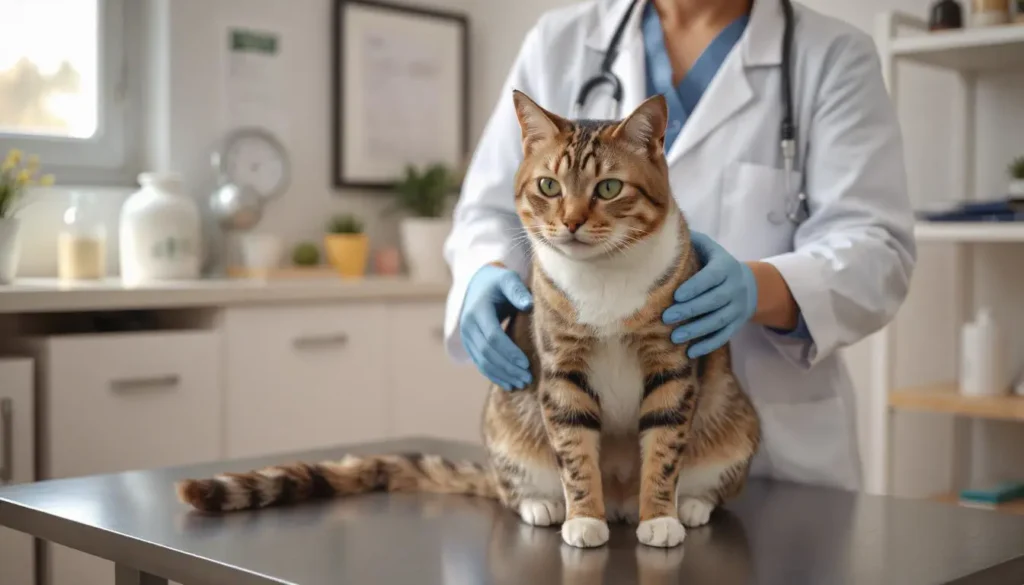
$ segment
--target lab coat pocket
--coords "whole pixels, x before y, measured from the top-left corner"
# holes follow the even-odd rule
[[[741,260],[756,260],[792,250],[795,224],[788,219],[787,213],[796,206],[798,193],[802,187],[802,173],[794,171],[788,174],[783,169],[761,164],[740,162],[730,165],[726,170],[722,185],[722,211],[718,241]]]

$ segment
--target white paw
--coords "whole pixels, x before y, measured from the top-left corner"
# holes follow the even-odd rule
[[[664,516],[640,522],[636,532],[637,538],[642,544],[659,547],[674,547],[681,543],[685,535],[685,530],[679,519],[668,516]]]
[[[609,529],[606,522],[595,518],[577,517],[565,521],[561,530],[563,541],[569,545],[583,548],[596,547],[605,544],[609,538]]]
[[[691,528],[702,526],[708,522],[714,506],[704,500],[697,498],[684,498],[680,504],[679,509],[679,518],[684,525]]]
[[[523,521],[534,526],[549,526],[553,524],[558,524],[563,522],[565,517],[565,510],[563,502],[529,499],[524,499],[519,506],[519,513]]]

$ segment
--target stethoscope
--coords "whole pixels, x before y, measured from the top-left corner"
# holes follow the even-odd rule
[[[796,149],[796,130],[793,113],[792,85],[790,60],[792,44],[794,16],[791,0],[780,0],[783,8],[785,25],[783,33],[782,48],[783,53],[781,66],[783,114],[780,130],[780,146],[784,164],[786,194],[791,191],[789,182],[794,168]],[[623,91],[621,80],[612,72],[612,66],[617,56],[623,33],[639,0],[633,0],[618,24],[610,40],[601,63],[599,73],[584,82],[571,109],[571,118],[579,118],[589,95],[602,84],[609,84],[617,112],[621,106]],[[800,223],[806,216],[806,196],[800,188],[794,198],[790,196],[786,206],[785,218],[794,223]],[[776,212],[770,212],[769,219],[773,223],[783,223]]]

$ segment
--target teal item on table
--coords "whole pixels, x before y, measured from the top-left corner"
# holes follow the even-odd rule
[[[964,489],[960,493],[960,500],[983,503],[996,504],[1002,503],[1022,498],[1024,498],[1024,481],[1008,481],[997,483],[989,487]]]

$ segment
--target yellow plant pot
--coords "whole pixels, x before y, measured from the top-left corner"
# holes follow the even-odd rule
[[[356,278],[364,276],[368,259],[369,249],[369,237],[365,234],[330,234],[325,236],[324,245],[328,261],[343,278]]]

